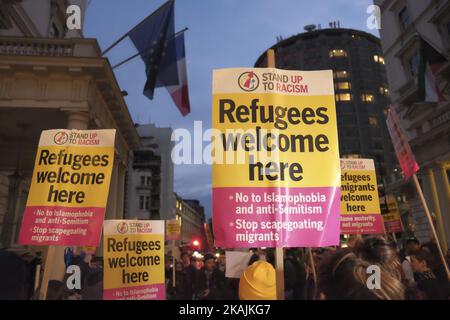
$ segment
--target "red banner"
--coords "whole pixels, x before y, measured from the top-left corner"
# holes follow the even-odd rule
[[[388,111],[387,120],[387,125],[393,144],[398,160],[404,174],[404,179],[407,180],[419,170],[419,166],[416,161],[408,142],[406,136],[401,127],[399,119],[393,107],[390,107]]]

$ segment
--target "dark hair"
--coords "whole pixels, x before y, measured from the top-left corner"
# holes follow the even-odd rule
[[[401,267],[397,250],[397,246],[395,242],[389,239],[381,237],[370,237],[361,242],[355,247],[355,251],[357,256],[367,261],[372,264],[376,264],[382,266],[391,273],[395,274],[399,271]]]
[[[206,263],[206,261],[211,259],[215,260],[215,256],[213,254],[209,253],[208,253],[204,256],[204,260]]]
[[[416,252],[410,255],[416,258],[415,259],[421,262],[424,261],[426,262],[428,266],[430,266],[431,260],[431,254],[427,250],[421,249]]]
[[[26,265],[24,261],[18,256],[14,253],[6,251],[0,251],[0,300],[19,300],[26,299],[26,280],[27,276]]]
[[[411,243],[413,243],[419,245],[420,245],[420,243],[418,239],[413,237],[408,239],[407,239],[406,243],[407,245]]]
[[[185,256],[191,257],[190,256],[187,252],[183,252],[180,257],[181,259]]]
[[[327,253],[319,266],[319,283],[318,281],[319,292],[324,293],[327,299],[361,299],[365,300],[376,299],[388,300],[395,299],[404,299],[404,288],[401,282],[401,267],[396,250],[396,246],[393,242],[381,237],[374,237],[372,238],[367,238],[358,243],[353,249],[348,248]],[[380,269],[380,274],[381,289],[372,289],[367,288],[367,279],[371,276],[367,272],[367,268],[372,265],[377,265]]]

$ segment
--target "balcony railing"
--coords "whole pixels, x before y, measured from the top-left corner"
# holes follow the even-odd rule
[[[0,54],[5,55],[15,55],[65,57],[100,57],[100,50],[95,39],[80,39],[82,38],[66,39],[39,38],[11,37],[7,36],[0,36]]]

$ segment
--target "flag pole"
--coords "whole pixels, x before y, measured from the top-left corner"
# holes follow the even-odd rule
[[[133,55],[126,59],[118,63],[112,67],[113,70],[132,60],[137,57],[143,53],[147,51],[147,50],[143,50],[145,51],[138,52],[138,53]],[[188,30],[187,26],[186,28],[183,29],[174,34],[169,40],[175,37],[179,34],[184,32]],[[149,50],[151,49],[147,49]]]
[[[103,56],[119,43],[124,39],[131,33],[143,24],[144,22],[155,14],[159,11],[169,2],[174,1],[172,0],[168,0],[167,2],[162,5],[157,9],[145,18],[131,29],[117,40],[101,53],[101,56]]]
[[[284,272],[284,256],[282,247],[276,247],[275,261],[276,267],[276,294],[277,300],[285,300],[285,295]],[[272,68],[276,68],[275,57],[275,52],[272,48],[267,51],[267,67]]]

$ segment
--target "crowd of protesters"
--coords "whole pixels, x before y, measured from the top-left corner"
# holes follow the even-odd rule
[[[381,236],[358,238],[344,247],[333,247],[308,249],[290,248],[284,250],[284,283],[286,300],[340,299],[351,300],[450,300],[450,283],[435,244],[431,242],[422,244],[415,238],[408,239],[403,249],[399,250],[394,240]],[[166,257],[166,277],[167,299],[180,300],[276,300],[275,249],[252,248],[247,265],[240,278],[226,278],[226,257],[224,249],[215,254],[194,255],[189,252],[183,252],[178,260],[172,261]],[[39,288],[35,289],[36,266],[41,264],[40,254],[33,255],[26,253],[21,256],[3,249],[0,253],[0,299],[36,299]],[[68,290],[65,284],[67,279],[60,281],[51,280],[48,285],[47,300],[83,299],[88,300],[102,300],[103,278],[102,262],[100,258],[92,257],[87,261],[82,254],[68,254],[66,264],[79,265],[81,272],[81,289]],[[376,266],[380,276],[378,286],[370,286],[373,266]],[[447,254],[447,260],[450,260],[450,250]],[[175,272],[175,283],[172,281]]]
[[[435,244],[431,242],[421,245],[416,238],[408,239],[404,249],[399,250],[396,242],[389,238],[378,236],[376,237],[356,238],[345,248],[328,247],[309,250],[293,248],[284,249],[284,283],[286,300],[338,299],[359,300],[450,300],[450,283]],[[181,257],[181,262],[176,264],[175,287],[172,281],[172,272],[167,270],[168,298],[179,300],[237,299],[246,300],[276,299],[275,255],[274,249],[262,249],[254,248],[247,267],[239,279],[225,278],[226,261],[224,251],[217,257],[207,253],[202,260],[185,252]],[[376,266],[379,271],[379,286],[370,286],[372,273],[370,266]],[[450,261],[450,250],[446,257]]]

